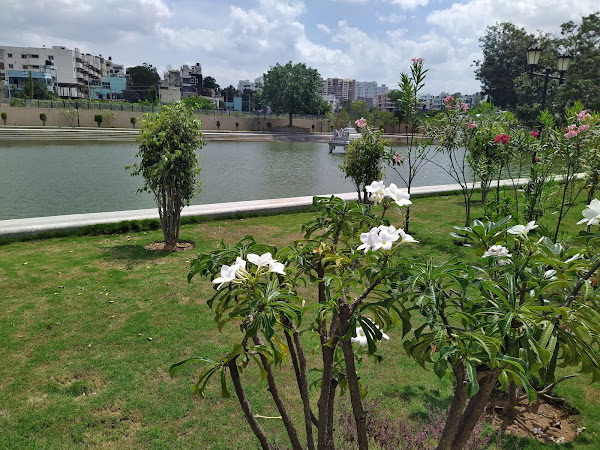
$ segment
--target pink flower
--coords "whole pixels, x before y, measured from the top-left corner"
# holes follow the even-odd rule
[[[361,118],[355,121],[356,126],[360,128],[363,128],[367,126],[366,119],[365,120],[362,116]]]
[[[449,110],[454,108],[456,101],[452,96],[447,96],[444,100],[445,108]]]
[[[402,162],[402,156],[401,154],[396,152],[392,157],[394,161],[398,163]]]
[[[475,121],[471,121],[467,124],[467,128],[469,129],[473,129],[477,127],[477,125]]]
[[[448,125],[445,129],[445,131],[450,131],[451,129],[452,128]]]
[[[463,113],[467,113],[466,112],[468,109],[468,104],[461,102],[460,103],[459,109],[462,109]]]
[[[511,137],[506,134],[499,134],[494,138],[494,142],[497,143],[502,143],[502,145],[506,145],[509,142],[510,138]]]
[[[535,138],[539,137],[539,131],[532,131],[531,130],[530,135]]]
[[[578,114],[577,115],[577,120],[580,122],[582,122],[591,117],[591,115],[586,111],[588,110],[583,110]]]
[[[576,124],[572,124],[567,127],[567,131],[571,131],[576,129],[577,128]]]
[[[535,158],[535,162],[542,162],[542,159],[541,158],[536,156]]]
[[[417,58],[411,58],[411,64],[414,66],[422,66],[424,62],[424,59],[419,57]]]
[[[572,138],[577,136],[577,131],[575,130],[569,130],[564,136],[568,139]]]
[[[577,130],[577,133],[582,133],[580,132],[587,131],[590,127],[590,126],[586,124],[582,125],[580,125]]]

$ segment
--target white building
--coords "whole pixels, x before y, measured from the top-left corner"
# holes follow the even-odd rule
[[[354,101],[356,98],[356,81],[353,79],[343,78],[328,78],[326,79],[322,79],[323,87],[323,96],[333,95],[339,99]]]
[[[88,98],[91,87],[101,87],[101,77],[115,75],[123,72],[123,66],[112,63],[111,57],[107,61],[100,55],[94,55],[87,53],[82,53],[78,48],[72,49],[63,46],[41,47],[0,46],[0,96],[9,96],[9,72],[39,72],[51,67],[53,82],[57,94],[62,97],[69,98]]]
[[[428,110],[441,110],[445,107],[443,101],[447,96],[452,95],[445,92],[441,92],[440,94],[436,95],[426,94],[419,97],[419,101],[423,109]],[[461,101],[467,104],[470,108],[477,105],[480,100],[480,96],[478,92],[474,94],[466,95],[460,95]]]
[[[355,94],[356,98],[369,98],[373,99],[382,94],[387,94],[389,90],[387,86],[383,84],[379,87],[376,81],[356,81],[356,90]]]

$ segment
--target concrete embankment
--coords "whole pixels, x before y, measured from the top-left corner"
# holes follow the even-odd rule
[[[65,140],[118,141],[134,141],[139,134],[139,130],[128,128],[69,127],[17,126],[2,126],[0,130],[0,140],[23,140],[36,141]],[[297,133],[275,132],[227,131],[204,131],[204,140],[209,141],[237,141],[260,142],[278,141],[307,142],[321,142],[326,143],[332,136],[328,133]],[[404,135],[385,135],[384,138],[394,141],[402,139]]]
[[[139,210],[106,212],[20,219],[0,221],[0,238],[7,238],[38,234],[44,232],[52,232],[77,229],[92,225],[115,223],[132,220],[159,219],[157,208]],[[238,214],[273,213],[305,209],[312,205],[313,197],[309,196],[260,200],[189,206],[183,209],[182,216],[192,216],[208,218],[213,218]],[[461,187],[457,184],[415,187],[411,189],[411,198],[425,195],[438,194],[460,191]],[[357,199],[357,193],[351,193],[335,194],[346,201]],[[500,185],[511,185],[513,180],[503,180]],[[521,185],[528,180],[520,179],[513,182]],[[479,183],[475,183],[475,188],[479,188]]]

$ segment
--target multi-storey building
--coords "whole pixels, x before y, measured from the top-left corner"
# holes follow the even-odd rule
[[[419,101],[421,105],[424,110],[442,110],[444,107],[444,100],[449,94],[445,92],[442,92],[438,95],[433,95],[429,94],[423,95],[419,97]],[[476,94],[466,95],[459,95],[460,99],[469,106],[469,108],[473,107],[478,103],[480,96],[477,92]]]
[[[383,111],[394,112],[396,108],[395,101],[389,98],[388,93],[382,93],[373,98],[373,107],[377,108]]]
[[[379,95],[388,93],[389,89],[384,83],[379,87],[376,81],[356,81],[356,98],[370,99],[374,99]]]
[[[186,65],[181,66],[181,89],[182,97],[188,97],[195,96],[199,95],[199,91],[202,87],[202,69],[200,63],[196,63],[194,66],[190,66]]]
[[[163,81],[161,80],[159,96],[162,103],[169,103],[172,101],[177,101],[181,99],[182,95],[181,91],[182,85],[181,72],[175,68],[164,73]]]
[[[352,79],[344,78],[328,78],[322,80],[323,84],[323,96],[332,95],[339,99],[354,101],[356,98],[356,81]]]
[[[48,80],[48,74],[53,81],[45,83],[59,96],[67,98],[89,98],[93,88],[102,88],[102,77],[122,73],[124,66],[113,64],[109,57],[108,63],[103,57],[81,52],[78,48],[72,49],[63,46],[41,47],[0,46],[0,96],[9,97],[14,95],[14,87],[18,90],[22,89],[23,76],[29,77],[29,71],[34,78]]]

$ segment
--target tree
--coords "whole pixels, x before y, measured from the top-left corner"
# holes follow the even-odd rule
[[[126,72],[129,76],[126,88],[123,94],[124,98],[130,102],[147,101],[154,102],[157,97],[157,86],[160,82],[160,77],[157,72],[157,69],[148,63],[143,63],[143,65],[139,66],[130,67],[126,69]]]
[[[45,100],[55,99],[56,95],[51,91],[49,91],[47,87],[44,83],[34,78],[30,70],[28,79],[23,83],[23,91],[15,91],[15,97],[19,98]]]
[[[94,116],[94,120],[98,125],[98,127],[101,127],[101,123],[103,122],[103,115],[101,114],[97,114]]]
[[[139,150],[136,156],[141,161],[126,168],[132,169],[132,175],[143,175],[145,185],[139,190],[153,193],[158,206],[161,225],[167,249],[175,250],[179,239],[179,235],[181,212],[184,206],[189,204],[195,195],[200,191],[201,183],[199,179],[200,169],[195,150],[203,146],[201,123],[195,116],[181,101],[163,106],[156,115],[146,115],[139,128],[140,134],[136,141],[139,143]]]
[[[239,96],[239,92],[233,85],[229,85],[229,86],[221,90],[223,97],[226,102],[232,102],[234,97]]]
[[[476,77],[482,83],[482,94],[488,97],[493,104],[502,108],[509,108],[514,110],[517,104],[517,96],[514,86],[514,80],[523,73],[527,71],[526,51],[534,42],[534,36],[526,32],[525,28],[518,28],[510,22],[503,22],[486,28],[486,34],[479,39],[483,53],[483,60],[474,61],[477,68],[475,71]]]
[[[277,64],[264,74],[263,97],[267,105],[277,114],[289,114],[289,126],[292,126],[292,114],[316,114],[321,106],[321,100],[322,82],[321,77],[317,70],[307,67],[303,62],[293,65],[291,61],[284,66]]]
[[[598,111],[600,107],[600,85],[598,81],[600,77],[600,11],[582,18],[582,23],[578,26],[571,21],[564,23],[561,27],[561,37],[557,39],[558,43],[568,50],[573,58],[565,79],[565,83],[557,93],[557,102],[561,106],[560,113],[576,101],[581,101],[586,108]]]
[[[206,76],[205,78],[204,76],[202,83],[202,87],[208,89],[213,89],[217,90],[220,87],[216,82],[215,78],[211,76]]]
[[[209,98],[201,96],[194,96],[190,97],[186,97],[181,100],[188,108],[195,110],[215,110],[216,106],[214,102]]]
[[[40,113],[39,117],[43,124],[44,127],[46,124],[47,119],[47,115],[44,113]]]
[[[117,117],[117,113],[111,110],[108,110],[103,113],[103,118],[106,123],[106,125],[109,129],[113,124]]]

